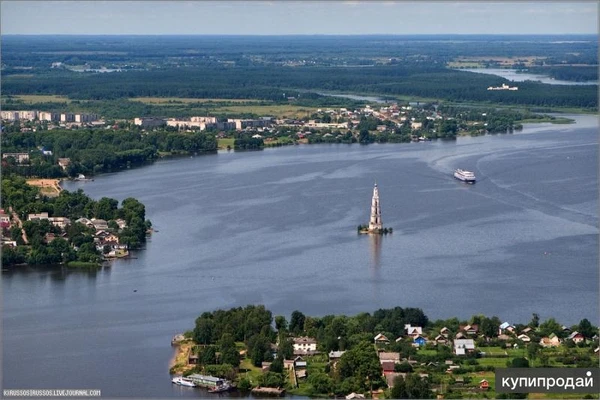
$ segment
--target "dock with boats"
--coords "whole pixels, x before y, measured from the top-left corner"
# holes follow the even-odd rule
[[[231,383],[227,380],[222,378],[206,375],[196,374],[190,374],[192,375],[176,377],[172,379],[172,383],[182,386],[207,388],[209,393],[219,393],[229,391],[233,387]]]

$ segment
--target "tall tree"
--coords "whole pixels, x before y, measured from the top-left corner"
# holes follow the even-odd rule
[[[293,333],[297,335],[304,331],[305,315],[301,312],[296,310],[292,312],[291,318],[289,326],[289,330]]]

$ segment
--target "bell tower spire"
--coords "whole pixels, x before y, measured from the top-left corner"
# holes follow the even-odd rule
[[[379,197],[378,188],[377,183],[375,183],[373,191],[371,210],[370,220],[369,225],[369,231],[379,231],[383,229],[381,217],[381,211]]]

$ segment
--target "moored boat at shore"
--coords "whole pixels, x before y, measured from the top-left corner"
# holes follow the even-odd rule
[[[472,184],[476,182],[476,179],[474,173],[470,171],[460,169],[456,169],[454,173],[454,177],[457,179],[467,183],[471,183]]]
[[[183,378],[184,377],[179,376],[172,379],[172,383],[182,386],[191,387],[195,387],[196,385],[192,382]]]
[[[231,389],[231,385],[227,382],[224,382],[224,383],[215,387],[209,388],[208,391],[210,393],[219,393],[228,391]]]

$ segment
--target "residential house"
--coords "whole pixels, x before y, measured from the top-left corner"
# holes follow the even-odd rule
[[[427,341],[423,336],[419,335],[413,339],[413,346],[418,347],[425,346],[425,345]]]
[[[400,353],[396,352],[379,352],[379,358],[380,362],[388,361],[389,362],[390,361],[394,363],[399,363],[400,361]]]
[[[576,331],[573,331],[568,337],[568,339],[572,340],[573,342],[577,344],[583,342],[585,339],[585,337],[580,333]]]
[[[455,339],[462,339],[466,338],[465,334],[463,332],[459,332],[455,335]]]
[[[447,327],[443,327],[440,331],[440,335],[442,335],[447,338],[449,336],[450,332],[450,331]]]
[[[392,361],[382,361],[381,364],[382,370],[384,375],[386,375],[390,373],[393,373],[395,369],[395,365],[397,365]]]
[[[511,336],[509,336],[505,334],[502,334],[498,335],[498,340],[507,341],[511,339]]]
[[[522,334],[517,337],[517,338],[522,341],[526,343],[527,343],[531,342],[531,338],[527,335],[526,334]]]
[[[476,324],[472,325],[460,326],[460,330],[464,332],[466,335],[471,336],[476,335],[478,332],[478,325],[474,325]]]
[[[543,337],[540,341],[540,345],[543,347],[557,347],[561,345],[561,340],[553,333],[548,337]]]
[[[47,212],[41,212],[43,213],[35,214],[28,214],[28,220],[30,221],[47,219],[49,218]]]
[[[108,230],[108,226],[107,221],[106,221],[102,219],[97,219],[93,218],[90,220],[93,225],[93,226],[97,231],[100,230]]]
[[[464,355],[468,353],[476,351],[475,350],[475,344],[473,339],[455,339],[454,342],[454,354],[459,355]]]
[[[503,322],[499,327],[498,333],[499,335],[504,334],[510,334],[514,333],[515,329],[515,327],[511,324],[507,322]]]
[[[528,334],[534,330],[530,327],[527,327],[525,328],[521,331],[521,333],[526,334]]]
[[[436,344],[448,345],[449,343],[449,341],[446,336],[445,336],[441,334],[439,335],[437,335],[434,340]]]
[[[127,227],[127,224],[125,220],[123,219],[116,219],[115,221],[117,224],[119,228],[119,229],[123,229]]]
[[[66,226],[71,224],[71,220],[69,218],[65,217],[51,217],[47,219],[54,225],[62,229],[66,228]]]
[[[90,219],[83,217],[78,219],[74,222],[82,224],[88,227],[89,228],[94,228],[94,225]]]
[[[316,353],[317,347],[317,343],[316,339],[304,336],[304,337],[293,338],[294,355],[311,355]]]
[[[405,324],[404,328],[408,336],[412,336],[414,338],[423,333],[422,329],[423,328],[418,326],[414,327],[409,324]]]
[[[384,344],[389,344],[390,342],[388,338],[384,335],[380,333],[381,334],[376,335],[374,339],[374,343],[377,344],[383,345]]]
[[[346,351],[332,351],[328,353],[329,360],[330,362],[339,360],[341,357],[345,352]]]
[[[0,209],[0,228],[6,228],[10,226],[10,217],[9,215],[5,213],[3,209]]]
[[[71,162],[70,158],[59,158],[58,160],[58,164],[64,171],[69,166]]]

